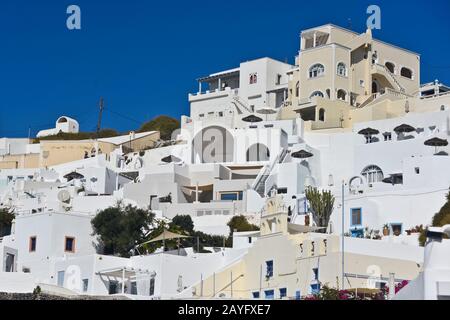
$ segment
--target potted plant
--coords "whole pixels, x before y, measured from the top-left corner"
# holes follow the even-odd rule
[[[389,236],[389,225],[387,224],[386,223],[383,227],[383,236]]]

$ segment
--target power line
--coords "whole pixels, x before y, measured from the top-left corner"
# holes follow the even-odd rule
[[[121,114],[108,108],[103,109],[117,116],[122,118],[136,123],[141,125],[143,122],[132,118],[126,115]]]

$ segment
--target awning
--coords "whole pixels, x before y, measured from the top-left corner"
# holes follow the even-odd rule
[[[98,275],[110,277],[123,278],[121,277],[130,278],[136,277],[136,274],[151,274],[153,273],[146,269],[138,269],[127,267],[115,267],[117,268],[112,268],[101,270],[95,273]]]
[[[167,230],[164,230],[160,235],[153,239],[144,243],[140,244],[140,246],[146,244],[161,241],[169,240],[173,239],[186,238],[192,238],[189,236],[187,236],[179,234],[174,233]]]

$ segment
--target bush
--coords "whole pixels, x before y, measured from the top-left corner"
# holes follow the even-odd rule
[[[436,213],[432,220],[432,226],[435,227],[441,227],[447,224],[450,224],[450,190],[446,197],[447,202],[443,206],[438,213]],[[421,246],[424,246],[426,242],[426,234],[428,229],[424,229],[421,233],[419,237],[419,242]]]
[[[0,209],[0,237],[2,237],[10,234],[11,230],[12,222],[13,221],[15,216],[14,215],[9,209]]]
[[[159,116],[147,122],[141,126],[138,130],[138,132],[156,131],[160,131],[160,136],[162,140],[171,140],[172,132],[181,127],[179,121],[173,118],[166,116]]]
[[[41,141],[45,141],[66,140],[88,140],[97,138],[97,132],[88,132],[70,133],[66,133],[60,132],[60,133],[50,136],[37,138],[32,142],[37,143]],[[116,130],[112,129],[101,129],[98,135],[98,138],[107,138],[121,135]]]

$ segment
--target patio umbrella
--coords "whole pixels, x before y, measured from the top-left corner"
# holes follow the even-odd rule
[[[257,113],[266,115],[266,122],[267,120],[267,115],[272,114],[274,114],[278,112],[276,109],[265,107],[267,108],[263,108],[256,111]]]
[[[398,125],[395,129],[394,127],[394,132],[398,133],[396,134],[403,133],[409,133],[415,131],[416,129],[410,125],[406,124],[403,124],[399,126]]]
[[[167,163],[179,162],[182,160],[172,155],[168,155],[170,156],[167,156],[161,159],[161,161]]]
[[[376,135],[380,133],[378,130],[374,129],[369,127],[370,128],[363,129],[358,132],[358,134],[363,135],[364,135],[366,139],[366,143],[370,143],[372,140],[372,135]]]
[[[262,119],[252,114],[253,115],[250,115],[242,119],[242,121],[247,122],[254,123],[263,121]]]
[[[313,154],[307,151],[302,149],[302,150],[295,152],[291,154],[291,157],[297,158],[304,159],[308,158],[313,157]]]
[[[435,148],[435,153],[437,153],[437,148],[439,147],[446,146],[448,145],[448,141],[446,139],[442,139],[437,137],[430,139],[424,142],[425,145],[428,146],[434,146]]]
[[[379,131],[375,129],[371,128],[365,128],[367,129],[363,129],[358,132],[358,134],[368,136],[379,134]]]
[[[75,172],[72,172],[63,176],[63,177],[69,181],[71,181],[75,179],[83,179],[84,177],[83,175],[74,171]]]

